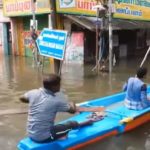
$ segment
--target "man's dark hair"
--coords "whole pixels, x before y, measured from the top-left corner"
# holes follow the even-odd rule
[[[61,77],[55,74],[47,74],[49,75],[45,75],[43,81],[43,87],[46,89],[52,90],[53,92],[53,88],[60,85],[61,78],[59,78]]]
[[[144,78],[145,74],[146,75],[148,70],[146,70],[148,69],[144,67],[140,67],[137,71],[137,77],[140,78]]]

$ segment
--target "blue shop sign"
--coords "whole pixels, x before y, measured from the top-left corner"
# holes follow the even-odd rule
[[[41,33],[37,39],[36,41],[39,51],[40,55],[41,55],[54,58],[56,59],[63,60],[64,58],[65,51],[67,38],[67,31],[59,30],[53,30],[46,28],[41,32]]]

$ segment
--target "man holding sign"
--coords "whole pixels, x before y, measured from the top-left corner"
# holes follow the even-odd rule
[[[49,142],[58,139],[67,135],[70,130],[86,125],[88,125],[92,123],[91,121],[82,122],[81,124],[75,121],[69,121],[63,124],[61,124],[55,125],[55,119],[57,112],[65,112],[72,113],[88,111],[93,112],[99,112],[104,111],[104,107],[96,107],[92,108],[86,107],[79,107],[72,103],[67,102],[64,95],[60,92],[61,79],[60,76],[53,74],[49,74],[44,77],[43,82],[43,87],[39,89],[36,89],[29,91],[19,98],[23,102],[29,102],[28,124],[27,129],[28,135],[33,141],[41,143]]]

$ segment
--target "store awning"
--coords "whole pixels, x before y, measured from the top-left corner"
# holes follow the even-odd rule
[[[95,24],[93,22],[82,16],[67,15],[66,15],[65,16],[75,23],[83,27],[84,28],[86,28],[92,31],[95,31]]]
[[[143,29],[150,29],[150,22],[140,21],[129,20],[121,19],[112,19],[112,26],[113,30],[126,30]],[[101,20],[99,17],[98,19],[95,17],[78,16],[73,15],[64,15],[75,23],[80,25],[85,28],[90,29],[88,30],[95,31],[96,29],[96,28],[97,23],[100,28],[101,24]],[[108,26],[105,26],[106,29],[108,29]],[[107,23],[106,23],[107,25],[109,24]],[[108,21],[107,19],[106,21]]]
[[[131,20],[119,19],[113,19],[112,24],[112,25],[114,29],[118,29],[118,30],[122,29],[126,30],[127,28],[127,30],[140,29],[150,29],[150,22],[140,21]]]

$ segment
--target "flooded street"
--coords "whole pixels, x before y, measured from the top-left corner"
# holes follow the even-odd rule
[[[141,58],[134,58],[126,60],[121,60],[118,65],[113,68],[113,73],[110,75],[106,73],[99,73],[98,75],[94,72],[92,72],[94,65],[79,66],[75,65],[68,65],[64,64],[62,70],[62,88],[68,96],[69,99],[77,103],[108,95],[122,91],[122,86],[129,76],[133,76],[135,73],[143,58]],[[10,57],[4,57],[0,56],[0,110],[8,110],[8,112],[12,110],[27,110],[28,105],[23,103],[19,102],[19,97],[23,94],[28,90],[35,88],[39,88],[41,86],[42,76],[42,69],[33,66],[32,58]],[[111,137],[103,140],[97,143],[81,149],[84,150],[129,150],[150,150],[150,123],[148,123],[128,133],[114,137]],[[15,150],[18,148],[16,146],[19,140],[26,136],[26,124],[27,114],[11,114],[7,115],[0,115],[0,150]],[[149,57],[144,65],[148,67],[149,71],[146,81],[148,83],[150,83],[150,59]],[[70,115],[66,114],[58,114],[57,121],[67,118]],[[50,72],[50,68],[48,64],[44,69],[44,73]]]

